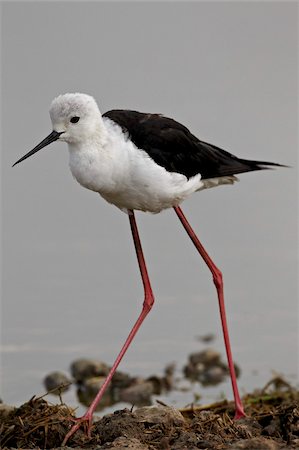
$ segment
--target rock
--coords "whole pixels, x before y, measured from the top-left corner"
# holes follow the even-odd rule
[[[102,386],[104,384],[106,377],[98,376],[94,376],[96,377],[89,378],[84,381],[80,388],[86,392],[89,396],[95,397]],[[109,385],[107,389],[109,390]]]
[[[198,377],[198,381],[199,381],[205,386],[212,385],[216,385],[220,383],[224,380],[227,375],[227,371],[222,368],[223,367],[216,366],[215,367],[211,367],[205,371]]]
[[[206,333],[208,334],[197,336],[197,338],[198,340],[204,343],[209,343],[215,340],[215,334],[211,333]]]
[[[108,365],[101,361],[97,360],[90,359],[86,359],[82,358],[75,361],[71,364],[70,370],[73,377],[77,383],[81,383],[86,379],[98,376],[107,376],[110,369]]]
[[[221,354],[218,352],[212,349],[206,349],[206,350],[196,353],[191,354],[189,357],[189,361],[192,365],[196,365],[200,363],[204,365],[205,367],[209,367],[220,364],[221,358]]]
[[[92,432],[99,434],[103,443],[116,441],[115,440],[120,437],[133,438],[140,440],[142,442],[144,434],[144,425],[140,422],[135,413],[133,413],[127,409],[124,409],[105,416],[100,420],[94,424],[94,431]]]
[[[139,423],[143,425],[146,431],[146,434],[149,443],[156,442],[160,445],[156,448],[168,450],[171,448],[169,443],[180,431],[180,427],[186,426],[186,421],[179,411],[171,407],[165,406],[154,406],[152,407],[144,407],[140,408],[135,411],[136,418],[138,419]]]
[[[111,383],[113,388],[118,388],[123,389],[130,386],[132,383],[133,378],[128,375],[128,374],[118,371],[117,370],[113,376]]]
[[[153,376],[150,377],[146,379],[146,383],[147,382],[151,383],[153,392],[153,394],[157,395],[161,395],[161,394],[164,390],[168,390],[167,384],[165,387],[165,379],[166,378],[153,375]]]
[[[147,381],[142,380],[136,384],[128,387],[122,390],[118,394],[120,402],[121,401],[129,403],[136,405],[142,406],[151,404],[151,397],[154,392],[153,382]]]
[[[147,426],[159,424],[159,425],[163,424],[167,428],[174,426],[182,426],[185,424],[185,420],[181,413],[177,410],[171,407],[165,406],[154,406],[150,407],[145,407],[139,408],[134,412],[139,421],[147,425]]]
[[[2,422],[3,420],[7,418],[10,413],[11,412],[16,409],[15,407],[5,404],[1,402],[0,407],[0,421]]]
[[[153,393],[156,395],[161,395],[161,393],[173,389],[175,382],[174,378],[174,374],[176,366],[175,363],[170,363],[165,367],[164,372],[164,376],[161,376],[153,375],[147,378],[146,381],[151,382],[153,386]]]
[[[89,406],[94,399],[100,389],[105,381],[106,377],[93,377],[84,380],[84,383],[80,385],[77,391],[77,395],[80,402],[85,406]],[[113,405],[114,401],[110,384],[108,386],[96,409],[98,411],[108,406]]]
[[[207,349],[198,353],[194,353],[189,356],[189,360],[187,364],[184,368],[184,375],[188,378],[194,381],[199,381],[205,386],[211,385],[215,385],[222,382],[229,373],[227,364],[221,361],[221,357],[220,353],[212,349]],[[240,371],[239,366],[235,365],[236,378],[240,375]]]
[[[174,363],[170,363],[165,367],[164,372],[166,377],[169,376],[174,376],[174,375],[176,368],[176,363],[172,362]]]
[[[204,373],[205,369],[205,368],[204,364],[200,363],[194,365],[189,362],[184,368],[183,371],[186,378],[193,380],[198,380],[200,376]]]
[[[44,378],[44,385],[47,391],[50,392],[51,390],[51,394],[58,395],[62,392],[63,392],[67,391],[72,383],[71,380],[62,372],[56,371],[51,373]]]

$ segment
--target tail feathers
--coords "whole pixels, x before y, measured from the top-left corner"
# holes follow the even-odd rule
[[[261,170],[268,169],[273,169],[279,167],[290,167],[281,164],[263,161],[256,161],[241,159],[234,157],[235,158],[226,159],[222,161],[220,165],[214,166],[202,174],[202,179],[208,179],[222,177],[228,177],[248,172]]]
[[[240,158],[220,148],[202,141],[198,141],[197,145],[198,147],[198,152],[196,156],[196,165],[197,173],[202,173],[202,179],[206,179],[231,176],[243,173],[248,172],[266,169],[272,169],[278,167],[289,167],[284,165],[276,163],[264,161],[258,161]]]
[[[248,169],[244,171],[251,171],[269,169],[273,169],[277,167],[281,167],[288,168],[291,166],[284,165],[277,163],[270,162],[264,161],[258,161],[242,159],[239,159],[240,162],[248,167]]]

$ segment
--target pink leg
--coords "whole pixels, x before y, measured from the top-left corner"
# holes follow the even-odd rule
[[[239,419],[245,416],[243,407],[238,390],[230,343],[227,324],[224,301],[223,284],[222,273],[216,266],[198,239],[182,211],[180,207],[173,207],[182,224],[192,241],[198,251],[206,263],[213,276],[213,280],[217,290],[218,299],[225,345],[230,373],[236,409],[235,414],[235,419]]]
[[[87,426],[89,436],[92,424],[92,418],[95,410],[114,374],[117,368],[143,321],[153,306],[154,298],[148,274],[140,240],[137,226],[133,210],[129,212],[129,217],[131,229],[141,274],[144,288],[144,298],[143,307],[141,312],[113,365],[104,383],[86,412],[83,417],[78,419],[77,422],[66,435],[62,444],[65,445],[68,440],[84,422]]]

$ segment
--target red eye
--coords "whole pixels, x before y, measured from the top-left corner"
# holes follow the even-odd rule
[[[77,123],[79,121],[80,117],[76,116],[75,116],[71,118],[70,121],[72,123]]]

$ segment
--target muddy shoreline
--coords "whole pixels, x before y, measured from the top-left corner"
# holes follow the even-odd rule
[[[233,421],[234,405],[226,401],[219,402],[211,405],[197,405],[182,409],[178,409],[158,403],[154,406],[119,410],[95,420],[90,439],[83,430],[79,430],[69,441],[66,448],[153,450],[234,449],[260,450],[299,449],[299,391],[286,384],[271,380],[265,387],[243,397],[247,417],[237,421]],[[49,403],[43,398],[34,398],[17,408],[7,409],[3,404],[0,409],[0,436],[1,449],[24,448],[44,449],[49,448],[60,448],[65,435],[72,425],[74,416],[72,411],[64,404],[54,405]]]

